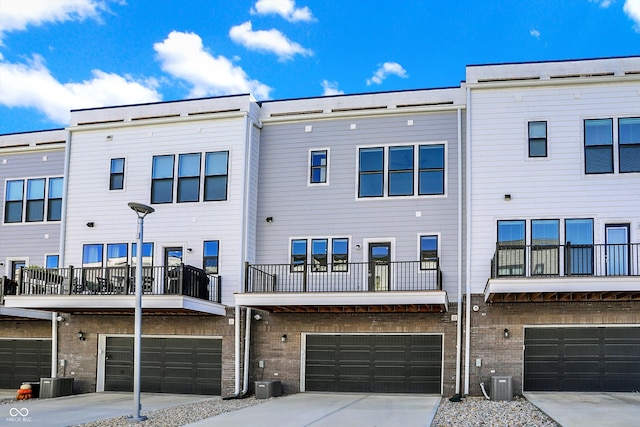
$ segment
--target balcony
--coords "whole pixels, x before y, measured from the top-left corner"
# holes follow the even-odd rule
[[[448,308],[447,294],[442,289],[442,275],[438,258],[420,261],[372,262],[362,262],[331,264],[246,264],[244,293],[236,294],[236,303],[240,305],[273,312],[445,312]]]
[[[491,276],[485,289],[485,300],[491,302],[539,302],[562,301],[617,301],[640,300],[640,243],[627,244],[555,245],[498,245],[491,261]]]
[[[4,296],[5,306],[11,307],[70,312],[133,312],[135,301],[135,286],[136,268],[128,265],[112,267],[58,268],[52,269],[29,267],[22,268],[15,286]],[[220,305],[221,289],[221,277],[217,275],[208,275],[204,270],[188,265],[181,264],[173,267],[151,266],[142,268],[143,279],[142,286],[142,307],[145,312],[175,313],[194,312],[224,315],[224,307]]]

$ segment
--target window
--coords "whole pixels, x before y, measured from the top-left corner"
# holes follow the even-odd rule
[[[214,152],[206,153],[205,158],[205,166],[204,201],[221,201],[227,199],[228,167],[228,151],[223,151],[221,152]]]
[[[328,239],[313,239],[311,242],[311,247],[312,271],[319,272],[327,272],[328,256]]]
[[[90,267],[102,267],[103,259],[103,244],[84,244],[83,247],[83,267],[87,268]]]
[[[593,119],[591,120],[585,120],[584,124],[585,146],[585,174],[613,173],[613,132],[612,119]]]
[[[395,196],[414,195],[414,146],[402,146],[400,147],[389,147],[389,187],[388,192],[389,196]]]
[[[110,171],[110,177],[109,190],[122,190],[124,187],[124,170],[125,158],[116,158],[111,160]]]
[[[164,155],[162,156],[153,156],[152,175],[151,203],[172,203],[173,199],[174,155]]]
[[[153,243],[148,243],[144,242],[142,246],[142,262],[143,266],[153,266]],[[132,261],[131,263],[133,266],[137,266],[137,243],[132,243],[132,253],[131,257]]]
[[[59,266],[59,255],[46,255],[45,260],[45,268],[49,269],[58,268]]]
[[[382,147],[364,148],[360,149],[359,160],[359,197],[383,197],[384,161],[384,152]]]
[[[178,171],[177,203],[186,202],[199,202],[200,184],[200,170],[201,156],[198,152],[194,154],[179,154]]]
[[[44,219],[45,182],[45,179],[31,179],[27,181],[27,192],[26,215],[26,221],[29,222],[43,221]]]
[[[49,178],[48,196],[47,219],[49,221],[60,221],[61,219],[62,204],[63,184],[63,178]]]
[[[323,183],[327,183],[327,170],[328,150],[319,150],[315,151],[310,151],[310,183],[315,184]]]
[[[593,275],[593,219],[566,219],[565,224],[566,256],[566,271],[573,275]]]
[[[433,195],[444,194],[444,168],[445,160],[443,143],[436,145],[426,145],[420,146],[419,173],[419,195]]]
[[[344,272],[348,271],[348,238],[333,238],[332,241],[332,271],[339,272]]]
[[[508,220],[506,221],[498,221],[498,276],[521,276],[525,274],[525,220]]]
[[[535,121],[528,123],[528,143],[529,157],[547,157],[547,121]]]
[[[4,223],[15,223],[22,222],[24,181],[22,180],[16,180],[14,181],[7,181],[6,187],[5,208],[5,212]]]
[[[420,270],[432,270],[437,269],[438,263],[438,237],[435,235],[428,235],[426,236],[420,236],[420,263],[421,261]]]
[[[531,220],[531,275],[559,275],[559,220]]]
[[[620,118],[619,122],[619,173],[640,172],[640,118]]]
[[[207,274],[219,274],[219,241],[215,240],[216,241],[205,241],[203,249],[203,268]]]
[[[306,269],[307,251],[307,239],[299,239],[297,240],[292,240],[291,245],[291,272],[302,272]]]
[[[128,246],[126,243],[119,243],[117,244],[107,244],[107,267],[125,266],[128,261],[128,256],[127,252]]]

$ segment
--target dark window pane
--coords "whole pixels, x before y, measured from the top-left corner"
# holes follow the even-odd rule
[[[585,120],[585,146],[602,145],[613,145],[612,120],[610,119],[596,119],[594,120]]]
[[[437,269],[437,259],[438,255],[437,251],[438,247],[438,240],[437,236],[420,236],[420,253],[421,269],[425,270],[430,269]]]
[[[177,202],[197,202],[199,199],[199,177],[195,177],[193,178],[179,178],[178,183],[178,193]]]
[[[513,220],[511,221],[498,221],[498,237],[497,272],[499,276],[521,276],[525,274],[525,222],[521,220]]]
[[[619,141],[620,171],[622,173],[633,172],[640,172],[640,118],[625,118],[619,120]]]
[[[327,159],[327,150],[322,150],[320,151],[315,151],[311,152],[311,183],[326,183]]]
[[[568,247],[566,257],[567,270],[570,274],[579,275],[589,275],[593,274],[593,219],[569,219],[565,221],[565,239]]]
[[[164,179],[162,180],[155,180],[152,182],[152,186],[151,203],[172,203],[173,183],[173,179]]]
[[[432,171],[430,172],[420,172],[419,177],[419,195],[431,195],[444,194],[444,171]]]
[[[328,243],[327,239],[314,239],[311,243],[312,265],[312,271],[327,271],[328,259]]]
[[[119,158],[117,159],[111,159],[110,176],[110,190],[118,190],[123,189],[124,181],[124,158]]]
[[[47,216],[47,221],[61,221],[62,199],[51,199],[48,201]]]
[[[419,154],[420,152],[419,165],[420,169],[440,169],[444,168],[444,145],[439,144],[437,145],[428,145],[420,146]]]
[[[413,195],[413,172],[394,172],[389,174],[389,196]]]
[[[613,173],[613,138],[612,119],[595,119],[593,120],[585,120],[585,173],[589,174],[598,173]]]
[[[413,167],[414,161],[413,147],[389,147],[389,196],[408,195],[413,195]]]
[[[5,223],[11,223],[22,222],[22,200],[18,201],[9,201],[5,202]]]
[[[203,267],[207,274],[218,274],[219,272],[218,265],[219,261],[219,241],[205,241],[203,247]]]
[[[27,194],[26,217],[26,222],[44,221],[44,209],[45,187],[45,179],[27,180]]]
[[[585,157],[586,165],[586,173],[590,174],[599,173],[613,173],[613,150],[612,146],[593,146],[591,147],[586,147]]]
[[[529,140],[529,157],[547,157],[547,150],[546,139],[539,139],[535,138]]]
[[[360,180],[360,188],[359,197],[374,197],[383,195],[383,175],[381,172],[376,174],[369,174],[361,175]]]
[[[307,240],[293,240],[291,244],[291,272],[299,272],[304,271],[306,263],[307,245]]]
[[[204,201],[219,201],[227,199],[227,176],[213,176],[205,178],[205,192]]]
[[[532,228],[531,233],[531,275],[557,275],[559,272],[559,220],[532,220],[531,223]]]
[[[419,195],[431,195],[444,194],[444,145],[440,144],[436,145],[430,145],[420,146],[419,153],[419,169],[418,191]]]
[[[620,173],[635,172],[640,172],[640,144],[635,145],[620,146]]]
[[[360,172],[374,172],[383,170],[383,148],[370,148],[366,149],[360,149]]]
[[[221,201],[227,199],[228,171],[228,152],[224,151],[222,152],[216,152],[206,153],[205,158],[205,176],[204,201]]]
[[[348,239],[344,238],[337,238],[332,240],[332,271],[338,271],[343,272],[348,271]]]

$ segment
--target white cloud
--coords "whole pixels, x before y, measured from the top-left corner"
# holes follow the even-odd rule
[[[532,37],[539,38],[541,34],[540,33],[538,29],[533,28],[530,30],[530,34]]]
[[[235,42],[251,50],[264,51],[276,54],[282,60],[290,59],[297,54],[305,56],[313,55],[312,51],[303,47],[299,44],[291,41],[285,37],[282,33],[275,29],[253,31],[251,20],[244,23],[233,27],[229,31],[230,38]]]
[[[405,69],[399,64],[395,62],[386,62],[376,70],[372,78],[366,80],[367,85],[376,84],[380,84],[390,75],[395,75],[399,77],[404,78],[408,77]]]
[[[105,0],[3,0],[0,9],[0,40],[4,33],[24,30],[30,25],[38,26],[48,22],[62,22],[70,20],[83,20],[87,18],[97,18],[100,11],[107,10],[107,8]]]
[[[340,95],[344,94],[344,91],[338,89],[338,83],[334,81],[322,80],[321,84],[323,88],[323,96]]]
[[[251,93],[260,99],[268,99],[271,88],[255,80],[251,80],[242,68],[233,64],[231,60],[221,55],[214,56],[204,48],[201,38],[197,34],[172,31],[164,41],[153,44],[163,70],[174,77],[185,81],[192,85],[190,97],[218,96],[223,95],[246,93]]]
[[[636,32],[640,32],[640,0],[626,0],[623,8],[624,12],[635,22],[634,28]]]
[[[613,0],[589,0],[590,2],[600,4],[598,5],[602,8],[607,8],[611,5],[612,1]]]
[[[0,81],[12,83],[4,85],[0,95],[0,104],[10,107],[17,107],[34,108],[45,114],[51,121],[62,124],[68,124],[70,110],[75,109],[158,101],[162,98],[155,89],[157,83],[153,80],[137,81],[128,76],[122,76],[97,70],[92,71],[93,78],[79,83],[61,83],[54,78],[46,67],[43,60],[40,56],[35,55],[32,60],[26,63],[14,63],[0,62]]]
[[[303,21],[313,21],[314,19],[313,15],[308,7],[296,8],[294,0],[258,0],[250,12],[253,14],[263,15],[276,14],[290,22]]]

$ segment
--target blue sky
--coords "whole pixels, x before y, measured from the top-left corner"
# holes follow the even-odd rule
[[[251,92],[259,100],[293,98],[410,89],[457,86],[465,75],[465,65],[476,64],[640,55],[640,0],[392,0],[0,0],[0,134],[66,127],[72,109],[184,99]]]

